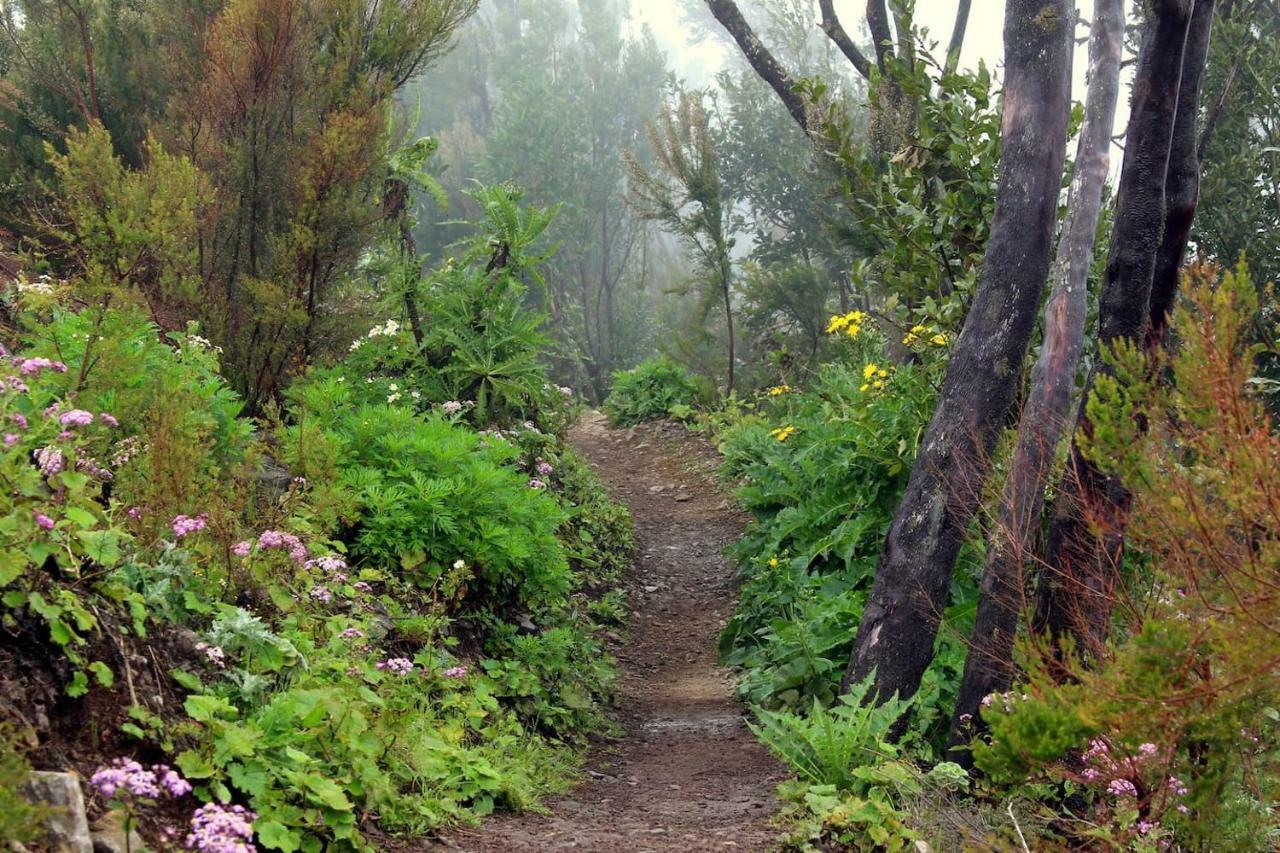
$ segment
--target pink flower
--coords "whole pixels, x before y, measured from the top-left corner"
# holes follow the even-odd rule
[[[365,636],[364,632],[360,629],[353,626],[345,629],[338,636],[343,639],[360,639]]]
[[[20,437],[17,433],[7,433],[4,437],[4,443],[6,448],[11,447],[19,441]]]
[[[325,604],[331,603],[333,597],[332,592],[326,587],[321,585],[312,588],[309,594],[311,598]]]
[[[28,420],[20,413],[14,413],[12,416],[13,421],[18,425],[20,429],[28,429]]]
[[[1107,786],[1107,791],[1115,796],[1120,796],[1137,797],[1137,792],[1135,785],[1130,781],[1126,779],[1115,779]]]
[[[443,675],[448,678],[463,678],[468,672],[468,667],[464,666],[455,666],[444,670]]]
[[[46,530],[52,530],[56,523],[48,516],[38,512],[33,514],[37,526]]]
[[[195,517],[184,515],[178,515],[172,521],[171,525],[175,538],[183,538],[189,534],[205,529],[208,518],[207,512]]]
[[[113,428],[120,426],[118,420],[113,415],[103,412],[98,415],[99,421]]]
[[[85,410],[77,409],[73,409],[63,413],[59,417],[59,422],[64,426],[70,427],[71,426],[82,427],[92,424],[94,417],[92,413]]]
[[[554,468],[548,463],[544,461],[539,461],[536,467],[536,470],[539,475],[544,477],[549,476],[554,472]]]
[[[37,451],[36,458],[42,472],[46,477],[51,477],[62,471],[65,465],[65,459],[61,450],[53,446],[49,445]]]
[[[221,647],[204,642],[197,642],[194,649],[203,653],[208,661],[220,668],[225,667],[225,652]]]
[[[353,584],[353,588],[357,591],[363,593],[371,593],[373,590],[372,586],[368,583],[364,581],[358,581]]]
[[[126,514],[129,519],[138,520],[142,517],[142,510],[138,507],[135,506],[128,509]]]
[[[248,556],[252,548],[252,543],[246,540],[238,543],[232,547],[232,553],[240,557],[244,557]]]
[[[542,480],[536,477],[530,479],[528,482],[528,487],[534,489],[546,489],[546,483]]]
[[[386,671],[398,676],[405,676],[409,674],[413,671],[414,667],[413,663],[408,658],[398,657],[379,662],[375,665],[378,670]]]

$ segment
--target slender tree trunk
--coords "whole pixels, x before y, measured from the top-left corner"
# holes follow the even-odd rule
[[[1070,74],[1074,11],[1069,0],[1007,0],[1004,30],[1006,78],[1001,135],[1003,150],[995,212],[980,281],[968,318],[954,349],[932,421],[926,431],[906,491],[893,519],[844,679],[845,687],[874,673],[876,695],[913,695],[930,660],[956,557],[967,526],[975,513],[994,443],[1011,406],[1048,272],[1065,151],[1070,100]]]
[[[949,43],[944,67],[947,72],[954,72],[957,68],[966,33],[968,20],[971,8],[972,0],[958,0],[956,16]]]
[[[1051,292],[1044,310],[1044,341],[1020,419],[1017,440],[995,525],[988,537],[987,557],[971,644],[957,700],[951,733],[952,746],[966,745],[974,733],[969,721],[977,721],[981,700],[990,693],[1007,690],[1013,674],[1012,642],[1024,604],[1024,569],[1032,552],[1050,466],[1067,426],[1083,342],[1087,305],[1088,278],[1109,161],[1109,151],[1118,93],[1125,20],[1123,0],[1096,0],[1090,43],[1090,60],[1084,122],[1080,130],[1074,173],[1053,272]],[[968,765],[970,755],[967,747],[952,750],[951,759]]]
[[[792,117],[807,134],[812,135],[814,130],[810,123],[804,100],[795,89],[795,84],[786,71],[766,47],[743,17],[734,0],[705,0],[707,7],[734,40],[753,69],[774,91]]]
[[[730,278],[731,274],[730,263],[727,258],[727,249],[722,247],[721,277],[722,292],[725,312],[728,341],[728,362],[726,395],[733,395],[735,379],[735,337],[732,311]]]
[[[1161,0],[1150,4],[1133,90],[1133,109],[1130,118],[1110,250],[1099,305],[1098,354],[1122,338],[1141,342],[1147,331],[1153,277],[1165,219],[1165,184],[1179,103],[1179,92],[1192,9],[1191,0]],[[1119,479],[1105,474],[1084,457],[1079,441],[1093,429],[1085,406],[1097,373],[1108,369],[1098,357],[1080,406],[1070,461],[1053,506],[1033,622],[1035,631],[1048,631],[1055,640],[1070,631],[1078,638],[1080,651],[1097,650],[1105,636],[1115,590],[1131,496]],[[1194,109],[1190,97],[1181,107]]]

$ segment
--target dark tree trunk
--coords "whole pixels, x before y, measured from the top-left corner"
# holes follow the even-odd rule
[[[1124,0],[1096,0],[1090,43],[1089,83],[1066,214],[1056,256],[1050,294],[1044,310],[1044,342],[1020,418],[1016,444],[995,525],[988,536],[987,558],[970,648],[952,722],[951,743],[955,748],[967,743],[975,733],[980,703],[987,694],[1007,690],[1013,675],[1012,642],[1024,604],[1024,570],[1033,551],[1050,464],[1070,420],[1071,401],[1083,343],[1089,273],[1108,166],[1124,34]],[[951,759],[967,766],[971,757],[966,746],[952,750]]]
[[[935,414],[922,440],[919,455],[889,531],[844,680],[845,688],[874,672],[877,695],[913,695],[930,660],[957,554],[989,469],[989,456],[1012,402],[1048,271],[1065,152],[1070,98],[1071,41],[1074,22],[1073,5],[1066,0],[1009,0],[1006,5],[1004,31],[1006,80],[1001,135],[1003,149],[995,213],[976,296],[948,366]]]
[[[804,100],[795,89],[794,81],[766,47],[743,17],[734,0],[706,0],[706,4],[711,13],[732,37],[755,72],[773,89],[792,117],[807,134],[812,135],[814,130],[810,123]]]
[[[1132,106],[1111,243],[1099,306],[1098,354],[1122,338],[1141,342],[1147,331],[1153,277],[1165,219],[1165,183],[1179,102],[1179,91],[1192,4],[1187,0],[1161,0],[1150,5],[1133,90]],[[1097,372],[1108,368],[1097,358],[1080,407],[1068,470],[1059,487],[1051,516],[1032,629],[1058,638],[1071,631],[1082,653],[1097,649],[1105,636],[1123,550],[1123,536],[1131,498],[1121,481],[1102,472],[1084,457],[1079,441],[1092,433],[1086,403]],[[1182,107],[1195,109],[1189,99]]]
[[[388,178],[383,185],[383,213],[384,221],[395,222],[400,240],[401,260],[406,266],[416,259],[416,242],[413,236],[408,217],[409,188],[406,182],[397,178]],[[419,307],[417,302],[416,281],[405,281],[404,286],[403,300],[416,346],[420,350],[423,343],[423,330]],[[419,270],[414,262],[413,269],[415,276]]]
[[[1179,103],[1170,150],[1165,186],[1165,217],[1163,235],[1156,257],[1150,301],[1150,322],[1146,342],[1149,351],[1161,346],[1179,283],[1180,272],[1186,252],[1199,197],[1200,164],[1198,150],[1198,118],[1203,72],[1208,53],[1215,4],[1215,0],[1196,0],[1185,48],[1179,95]]]

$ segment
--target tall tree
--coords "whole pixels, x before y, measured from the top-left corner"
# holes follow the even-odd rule
[[[845,687],[873,675],[878,696],[913,695],[930,660],[957,553],[974,514],[996,438],[1013,401],[1048,270],[1065,152],[1070,102],[1071,41],[1074,19],[1072,4],[1066,1],[1011,0],[1005,5],[1004,34],[1006,76],[1001,134],[1003,149],[995,213],[979,283],[966,323],[952,353],[934,416],[926,431],[903,498],[893,519],[844,678]]]
[[[1012,644],[1024,603],[1025,570],[1034,547],[1050,465],[1067,426],[1083,342],[1087,305],[1088,281],[1106,177],[1118,91],[1124,31],[1124,0],[1096,0],[1090,38],[1088,83],[1083,124],[1080,128],[1068,205],[1055,260],[1050,294],[1044,309],[1044,341],[1022,409],[1015,446],[996,519],[988,536],[985,567],[972,638],[958,695],[952,729],[953,744],[967,743],[972,734],[969,721],[978,719],[979,704],[987,694],[1006,690],[1013,676]],[[968,761],[968,749],[954,751],[953,759]]]
[[[1095,652],[1105,639],[1118,583],[1131,497],[1120,478],[1103,473],[1081,449],[1092,433],[1087,396],[1098,373],[1111,371],[1101,354],[1124,339],[1141,345],[1152,332],[1152,310],[1165,311],[1171,302],[1194,208],[1194,166],[1199,83],[1208,49],[1215,0],[1165,0],[1149,4],[1137,74],[1111,244],[1099,305],[1098,355],[1079,411],[1068,470],[1057,491],[1047,537],[1033,626],[1055,638],[1073,634],[1081,651]],[[1152,284],[1158,267],[1164,276],[1158,292]]]
[[[631,182],[629,199],[643,218],[658,222],[678,236],[692,252],[703,279],[705,297],[702,305],[709,307],[717,296],[724,312],[727,345],[726,394],[733,393],[735,376],[735,339],[732,285],[733,278],[730,231],[731,201],[725,196],[717,152],[702,94],[678,90],[673,103],[664,104],[659,124],[650,126],[649,134],[655,162],[650,170],[631,151],[625,152]]]

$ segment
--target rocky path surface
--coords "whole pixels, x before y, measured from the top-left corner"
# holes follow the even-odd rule
[[[620,740],[596,745],[588,762],[588,775],[581,786],[549,804],[551,815],[494,816],[478,828],[455,831],[441,842],[445,849],[523,853],[568,850],[612,852],[770,850],[775,833],[768,823],[776,807],[773,793],[782,771],[746,728],[743,707],[734,700],[728,673],[715,663],[716,638],[733,605],[731,571],[720,552],[740,531],[744,520],[715,485],[708,468],[711,449],[670,428],[649,426],[628,430],[609,430],[600,414],[590,414],[574,428],[570,440],[594,465],[614,498],[628,505],[635,520],[639,557],[627,583],[633,614],[628,642],[616,650],[621,669],[619,719],[626,733]]]

